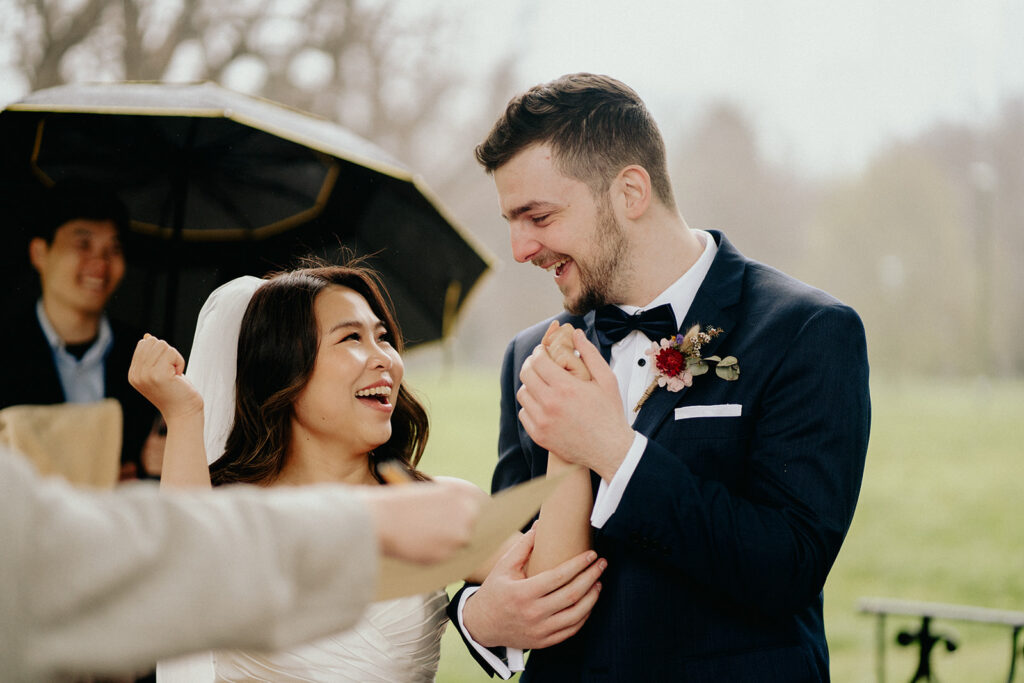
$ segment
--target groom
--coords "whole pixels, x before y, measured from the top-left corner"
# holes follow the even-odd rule
[[[532,648],[522,681],[827,681],[830,675],[822,612],[822,588],[853,517],[864,465],[869,429],[868,365],[863,325],[854,311],[827,294],[743,256],[721,232],[689,229],[674,202],[661,134],[635,91],[604,75],[574,74],[533,88],[513,100],[475,154],[494,179],[516,260],[548,269],[564,297],[565,312],[557,318],[578,328],[576,346],[594,379],[579,381],[536,349],[548,321],[521,332],[508,347],[502,372],[502,409],[495,491],[543,474],[549,449],[592,470],[595,483],[594,548],[603,559],[580,573],[586,557],[527,580],[520,569],[528,547],[508,554],[480,588],[467,587],[453,599],[450,612],[480,663],[507,678],[522,648]],[[699,349],[685,346],[680,354],[651,355],[652,342],[667,346],[697,323],[707,335]],[[591,609],[585,623],[566,624]]]

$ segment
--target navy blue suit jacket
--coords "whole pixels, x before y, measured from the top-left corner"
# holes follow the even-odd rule
[[[678,393],[657,389],[639,411],[633,426],[650,440],[615,512],[595,537],[595,549],[609,561],[598,602],[581,632],[561,644],[531,652],[522,681],[824,681],[830,679],[822,610],[822,588],[852,519],[863,473],[870,423],[867,352],[863,326],[855,311],[824,293],[741,255],[721,233],[713,232],[720,250],[682,323],[682,332],[696,322],[725,330],[703,349],[703,355],[737,356],[742,374],[730,383],[709,372]],[[503,366],[499,459],[491,487],[496,491],[545,473],[546,451],[531,440],[517,419],[519,369],[547,328],[547,320],[519,334],[509,346]],[[740,416],[676,419],[676,407],[740,404]],[[585,330],[595,344],[592,312],[581,317],[557,316]]]

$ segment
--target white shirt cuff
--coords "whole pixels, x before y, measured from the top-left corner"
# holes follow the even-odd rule
[[[633,441],[623,460],[609,484],[602,478],[600,482],[591,517],[591,525],[595,528],[601,528],[614,513],[647,445],[647,438],[638,432],[635,432]]]
[[[462,594],[457,611],[457,616],[461,630],[466,639],[479,654],[492,668],[497,675],[504,680],[508,680],[515,672],[524,671],[524,650],[513,648],[506,648],[506,654],[507,664],[497,657],[492,651],[476,642],[463,624],[463,610],[467,599],[479,589],[478,586],[465,589]]]

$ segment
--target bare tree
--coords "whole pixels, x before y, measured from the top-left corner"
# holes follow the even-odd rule
[[[795,274],[801,264],[812,191],[809,184],[785,167],[771,163],[763,157],[752,124],[738,108],[728,103],[720,102],[707,108],[684,137],[678,151],[671,158],[673,178],[681,211],[691,227],[722,229],[745,254]]]
[[[458,15],[442,6],[425,9],[393,0],[120,0],[6,0],[0,35],[8,40],[8,60],[32,90],[78,80],[212,80],[231,86],[244,81],[243,89],[334,120],[381,145],[408,163],[430,162],[431,141],[452,130],[444,124],[454,117],[448,107],[469,87],[467,77],[457,69],[456,60],[443,60],[445,48],[460,28]],[[485,92],[476,101],[481,108],[493,102]],[[501,80],[485,79],[496,88],[502,87]]]
[[[973,306],[973,355],[983,359],[979,369],[994,375],[1021,374],[1024,370],[1024,349],[1019,342],[1024,330],[1024,309],[1019,304],[1024,287],[1024,160],[1020,152],[1024,147],[1024,100],[1018,99],[1005,102],[999,117],[989,126],[937,125],[921,136],[917,143],[955,183],[955,197],[963,217],[961,258],[972,266],[977,298]]]
[[[750,122],[735,107],[722,103],[711,106],[685,135],[679,153],[671,159],[680,209],[693,227],[722,228],[743,251],[825,289],[854,306],[865,320],[873,366],[886,374],[960,374],[1019,375],[1024,367],[1024,351],[1018,341],[1024,330],[1024,310],[1017,304],[1024,289],[1024,162],[1019,152],[1024,140],[1024,102],[1007,102],[1000,118],[991,125],[936,125],[915,138],[879,151],[862,173],[827,183],[813,183],[764,158]]]

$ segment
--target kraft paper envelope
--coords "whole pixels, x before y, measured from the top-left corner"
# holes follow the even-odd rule
[[[111,489],[117,483],[120,464],[123,416],[120,404],[114,399],[109,398],[90,403],[67,403],[48,405],[15,405],[0,410],[0,443],[22,454],[31,461],[42,476],[59,475],[78,486]]]
[[[423,565],[387,557],[380,557],[378,582],[375,600],[384,600],[431,591],[461,580],[493,555],[511,535],[520,530],[538,511],[542,503],[568,473],[570,469],[556,476],[536,478],[493,495],[482,507],[469,544],[446,561],[430,565]]]

